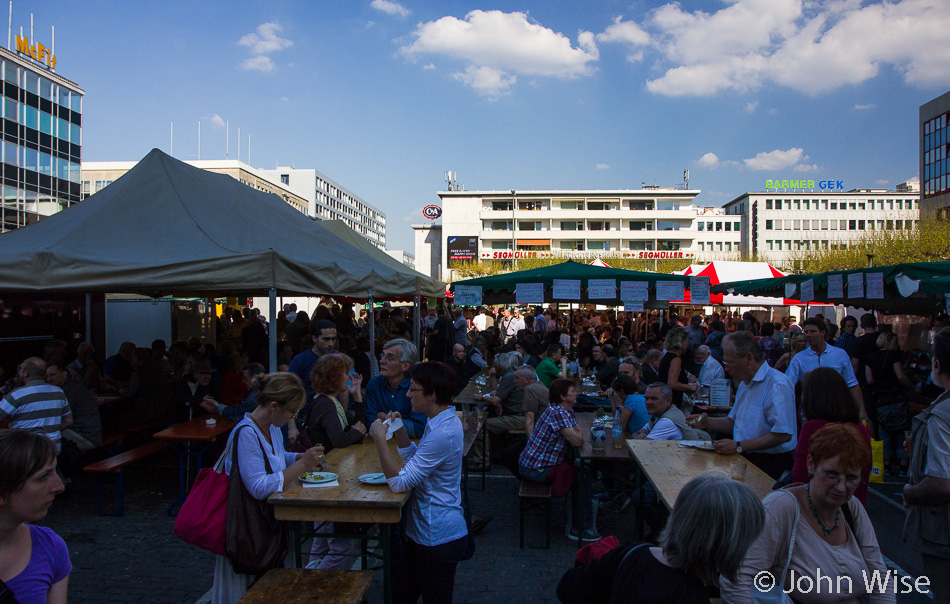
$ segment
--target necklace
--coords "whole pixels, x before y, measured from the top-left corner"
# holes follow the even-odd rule
[[[834,526],[830,528],[826,527],[810,497],[810,482],[806,487],[806,496],[810,509],[820,526],[826,537],[830,537],[833,531],[834,531],[839,527],[840,519],[840,507],[836,511]]]

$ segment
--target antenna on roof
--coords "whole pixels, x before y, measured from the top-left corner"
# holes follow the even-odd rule
[[[447,170],[444,174],[444,179],[448,186],[448,191],[459,191],[464,189],[457,181],[457,172],[452,170]]]

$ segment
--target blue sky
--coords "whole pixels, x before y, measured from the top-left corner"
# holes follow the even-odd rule
[[[893,186],[918,175],[918,107],[950,89],[950,1],[906,0],[884,4],[857,0],[605,1],[433,2],[383,0],[230,2],[57,2],[13,2],[13,28],[28,31],[33,12],[34,40],[47,45],[54,25],[58,73],[84,87],[83,158],[88,161],[137,160],[154,147],[170,151],[170,124],[174,121],[174,156],[186,160],[197,156],[200,120],[202,160],[226,156],[225,119],[230,125],[230,158],[240,157],[246,162],[248,134],[253,166],[316,168],[386,213],[389,248],[413,250],[410,224],[425,222],[420,208],[437,201],[445,170],[453,169],[468,190],[640,188],[641,183],[676,186],[687,168],[700,205],[719,206],[746,191],[763,189],[765,179],[842,179],[846,188]]]

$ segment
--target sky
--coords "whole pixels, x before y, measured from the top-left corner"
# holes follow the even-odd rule
[[[720,206],[748,191],[764,191],[765,180],[842,180],[844,188],[889,188],[918,176],[918,106],[950,90],[950,3],[946,0],[859,1],[849,0],[517,1],[497,0],[489,5],[466,1],[322,0],[105,2],[52,0],[34,3],[14,0],[13,33],[34,31],[33,41],[50,45],[55,30],[56,72],[83,87],[83,161],[137,160],[156,147],[182,160],[197,159],[199,122],[201,159],[241,159],[258,168],[315,168],[387,214],[387,247],[413,252],[412,224],[425,223],[421,208],[438,201],[446,170],[454,170],[465,190],[638,189],[643,185],[680,186],[687,168],[698,206]]]

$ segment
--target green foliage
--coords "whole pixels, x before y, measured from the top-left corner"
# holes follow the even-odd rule
[[[778,268],[797,273],[819,273],[834,270],[843,270],[867,268],[870,255],[875,266],[885,266],[908,262],[924,262],[943,261],[950,258],[950,223],[938,220],[921,220],[915,228],[872,231],[865,234],[862,238],[852,241],[847,244],[833,245],[828,249],[802,251],[796,252],[787,265]]]

